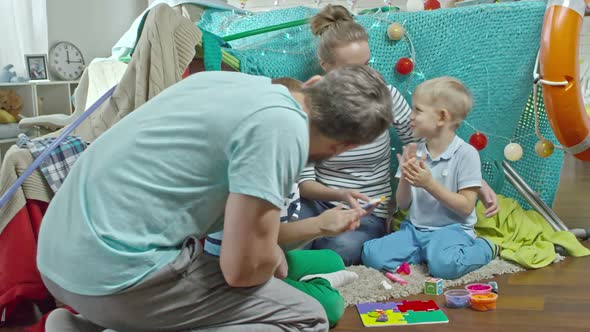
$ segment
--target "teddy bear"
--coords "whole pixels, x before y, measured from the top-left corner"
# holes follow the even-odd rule
[[[23,106],[22,99],[16,92],[15,90],[7,89],[5,90],[0,90],[0,123],[6,123],[17,122],[21,120],[20,114]]]

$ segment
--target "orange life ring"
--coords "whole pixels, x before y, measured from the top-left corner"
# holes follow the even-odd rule
[[[590,118],[586,112],[579,84],[579,38],[584,16],[585,6],[584,0],[549,0],[545,14],[541,37],[540,58],[541,83],[546,111],[550,124],[558,141],[563,145],[564,149],[572,154],[578,159],[590,162]]]

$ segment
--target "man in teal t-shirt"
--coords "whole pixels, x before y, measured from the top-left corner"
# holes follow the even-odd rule
[[[316,331],[327,328],[326,318],[317,302],[281,281],[287,274],[285,257],[277,243],[279,236],[279,211],[295,180],[307,162],[328,157],[373,140],[387,128],[391,118],[389,92],[380,74],[365,66],[352,66],[310,79],[301,92],[292,92],[267,78],[227,72],[207,72],[193,75],[169,88],[130,114],[94,141],[77,162],[48,208],[40,231],[37,264],[48,289],[60,301],[71,306],[93,324],[122,331],[183,330],[201,328]],[[199,240],[207,234],[224,230],[224,245],[219,258],[204,255]],[[315,234],[309,228],[284,236],[292,241]]]

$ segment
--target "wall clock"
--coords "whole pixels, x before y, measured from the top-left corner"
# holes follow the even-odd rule
[[[84,71],[85,65],[84,59],[81,51],[73,44],[69,42],[59,42],[53,46],[49,53],[49,66],[50,70],[55,77],[60,80],[76,80],[81,76],[83,71]]]

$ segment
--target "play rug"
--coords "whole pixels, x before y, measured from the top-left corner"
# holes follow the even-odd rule
[[[402,276],[409,282],[403,286],[399,284],[393,284],[391,289],[385,290],[381,283],[382,281],[387,279],[383,274],[376,270],[362,266],[351,266],[346,269],[356,273],[360,276],[356,281],[338,289],[348,305],[354,305],[362,303],[384,301],[392,299],[400,299],[411,295],[423,293],[425,279],[428,277],[426,265],[411,265],[411,274],[408,276]],[[450,287],[462,285],[492,278],[497,275],[526,271],[519,265],[497,258],[487,265],[460,278],[452,280],[444,280],[443,284],[445,289]],[[555,262],[563,260],[563,256],[557,255]]]

